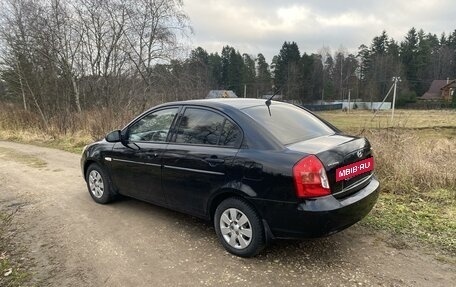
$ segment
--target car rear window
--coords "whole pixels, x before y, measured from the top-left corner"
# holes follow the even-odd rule
[[[316,117],[303,109],[293,105],[283,104],[273,102],[270,107],[271,115],[269,114],[267,106],[257,106],[241,109],[244,112],[269,131],[283,144],[286,145],[314,138],[326,135],[335,134],[334,130]]]

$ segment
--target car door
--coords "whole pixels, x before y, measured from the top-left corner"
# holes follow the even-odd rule
[[[111,153],[110,160],[112,179],[115,185],[122,194],[143,200],[159,204],[165,204],[165,199],[161,185],[162,160],[161,156],[168,143],[169,132],[178,112],[179,107],[173,107],[169,108],[164,108],[147,114],[130,125],[125,132],[126,140],[122,143],[116,143]]]
[[[213,110],[197,107],[186,107],[179,119],[177,128],[172,140],[163,155],[163,166],[162,185],[169,205],[176,209],[196,215],[204,216],[206,211],[207,203],[210,194],[216,191],[226,183],[227,177],[242,140],[242,131],[236,124],[223,115]]]

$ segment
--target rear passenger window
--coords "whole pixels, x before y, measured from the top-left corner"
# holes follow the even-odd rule
[[[182,117],[177,132],[176,143],[199,144],[204,145],[218,145],[230,147],[236,147],[241,139],[241,133],[237,127],[220,114],[208,110],[195,108],[187,108]]]
[[[226,120],[224,126],[219,142],[219,145],[230,147],[236,147],[240,141],[242,136],[240,131],[237,126],[230,122],[230,121]]]

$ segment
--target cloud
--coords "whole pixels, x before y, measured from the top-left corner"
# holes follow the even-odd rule
[[[342,45],[350,52],[356,53],[358,47],[362,44],[370,45],[373,37],[379,35],[384,29],[391,36],[400,41],[411,27],[422,28],[427,32],[439,34],[443,32],[449,33],[455,29],[454,18],[456,7],[451,0],[442,0],[438,1],[420,0],[411,2],[402,0],[370,1],[353,0],[347,1],[321,1],[313,0],[307,1],[281,0],[252,0],[248,1],[236,0],[189,0],[184,3],[184,9],[189,15],[195,32],[192,43],[193,46],[201,46],[211,52],[220,51],[224,45],[231,45],[242,52],[253,54],[264,53],[269,61],[278,53],[284,41],[296,41],[302,52],[312,53],[316,52],[323,46],[330,46],[334,52]]]
[[[337,27],[354,27],[352,28],[362,27],[368,25],[382,25],[382,20],[378,19],[373,15],[364,15],[360,13],[350,12],[345,14],[335,15],[330,17],[318,16],[317,19],[318,24],[324,26],[328,26],[333,27],[337,29]]]

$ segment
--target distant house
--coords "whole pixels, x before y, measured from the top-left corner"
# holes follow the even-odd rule
[[[431,85],[428,91],[426,92],[420,97],[418,99],[422,100],[433,101],[451,101],[455,90],[456,90],[456,80],[434,80],[431,84]]]
[[[237,98],[236,94],[231,90],[211,90],[206,97],[206,99],[219,98]]]
[[[456,80],[451,80],[453,81],[449,81],[445,86],[441,88],[443,101],[444,100],[449,102],[453,100],[454,95],[456,88]]]

